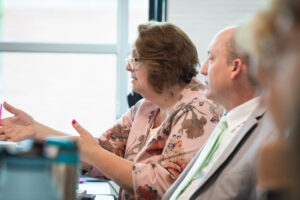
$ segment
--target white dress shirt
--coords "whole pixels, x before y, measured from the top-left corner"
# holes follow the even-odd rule
[[[225,131],[221,137],[218,149],[216,151],[213,155],[211,160],[208,164],[208,165],[203,168],[202,173],[204,176],[210,170],[213,165],[218,159],[219,157],[233,138],[238,131],[239,131],[241,127],[257,107],[258,107],[260,99],[261,98],[257,97],[248,101],[243,104],[236,107],[227,113],[226,116],[228,127]]]

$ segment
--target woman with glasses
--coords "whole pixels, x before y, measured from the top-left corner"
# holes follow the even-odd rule
[[[134,44],[131,56],[127,61],[126,69],[131,75],[133,90],[145,98],[141,100],[119,119],[114,126],[101,135],[100,138],[95,139],[73,119],[72,124],[80,135],[77,139],[80,146],[82,160],[84,161],[83,169],[85,175],[99,178],[104,176],[111,179],[121,187],[120,199],[159,199],[180,174],[198,150],[205,142],[219,120],[222,110],[205,98],[203,92],[204,87],[195,77],[197,73],[196,69],[199,63],[196,48],[186,34],[176,26],[169,23],[149,22],[138,26],[138,36]],[[66,135],[41,124],[32,119],[29,115],[5,103],[4,107],[16,116],[2,120],[1,139],[17,140],[29,137],[42,138],[50,134]],[[22,126],[22,131],[18,131],[18,127]]]

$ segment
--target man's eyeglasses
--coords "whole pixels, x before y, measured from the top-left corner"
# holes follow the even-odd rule
[[[126,59],[126,63],[128,66],[128,63],[132,71],[133,70],[134,70],[134,63],[138,62],[140,60],[137,58],[133,58],[129,57]],[[135,68],[136,70],[137,68],[138,67]]]

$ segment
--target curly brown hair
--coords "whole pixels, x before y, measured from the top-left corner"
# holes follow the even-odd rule
[[[154,90],[158,93],[162,93],[163,89],[170,88],[175,85],[178,85],[183,87],[189,83],[193,77],[197,75],[197,66],[199,63],[196,47],[185,33],[179,28],[171,23],[161,22],[155,22],[151,21],[138,26],[138,37],[135,42],[135,48],[137,57],[149,71],[148,80]]]

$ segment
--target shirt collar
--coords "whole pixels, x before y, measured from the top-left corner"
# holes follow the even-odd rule
[[[228,123],[228,128],[230,131],[234,129],[236,127],[241,124],[248,119],[248,118],[252,113],[258,106],[260,101],[260,97],[256,97],[236,107],[229,111],[226,115],[227,125]]]

